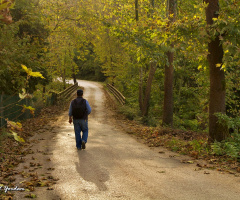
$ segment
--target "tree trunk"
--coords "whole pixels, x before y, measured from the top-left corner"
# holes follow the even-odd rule
[[[143,70],[141,66],[139,73],[139,97],[138,96],[139,103],[139,107],[142,114],[143,106]],[[138,0],[135,0],[135,19],[137,23],[139,20],[139,13],[138,4]]]
[[[143,70],[142,66],[140,69],[139,82],[139,105],[141,112],[142,116],[146,117],[148,116],[149,104],[150,99],[152,82],[153,80],[156,69],[157,62],[150,62],[150,67],[149,72],[145,93],[143,91]],[[138,21],[138,0],[135,0],[135,5],[136,21]],[[154,10],[154,0],[150,0],[150,3],[152,7],[151,16],[150,16],[151,18]]]
[[[63,78],[62,76],[63,84],[63,88],[65,91],[66,87],[66,69],[64,67],[63,74]]]
[[[43,85],[42,92],[42,99],[46,100],[45,99],[46,87],[46,86],[47,85]]]
[[[139,15],[138,4],[138,0],[135,0],[135,18],[137,22],[139,19]]]
[[[165,65],[165,71],[164,90],[164,96],[163,115],[163,125],[165,125],[172,126],[173,124],[173,74],[174,76],[173,59],[174,55],[172,52],[168,52],[167,54],[169,65]]]
[[[76,76],[74,66],[72,68],[72,77],[75,85],[76,81],[77,83]]]
[[[147,116],[148,115],[149,105],[151,90],[152,83],[156,69],[158,68],[156,68],[156,64],[157,63],[153,62],[150,64],[149,77],[148,75],[147,85],[146,87],[144,99],[142,109],[142,114],[143,116]]]
[[[163,125],[172,126],[173,124],[173,83],[174,69],[173,67],[174,53],[169,51],[169,52],[166,53],[168,60],[168,65],[165,65],[165,72],[164,91],[164,95],[163,114]],[[175,21],[176,15],[176,0],[168,0],[167,5],[168,10],[167,14],[169,19],[169,23],[171,23]],[[173,44],[171,44],[172,49],[173,48]]]
[[[220,67],[216,67],[217,64],[222,64],[223,54],[223,48],[218,35],[214,40],[210,41],[208,45],[208,49],[209,53],[208,58],[210,73],[210,91],[209,114],[209,141],[214,142],[215,140],[220,141],[224,140],[228,136],[228,131],[226,125],[218,123],[218,118],[214,115],[217,113],[221,113],[226,114],[225,101],[225,96],[226,92],[225,83],[225,76],[224,72]],[[208,25],[213,25],[213,18],[218,18],[219,4],[219,0],[206,0],[203,2],[208,3],[206,10],[206,20]]]
[[[64,65],[62,66],[64,66],[63,73],[63,88],[65,91],[66,87],[66,55],[67,53],[65,49]]]
[[[139,107],[142,114],[143,111],[143,70],[141,66],[139,74]]]

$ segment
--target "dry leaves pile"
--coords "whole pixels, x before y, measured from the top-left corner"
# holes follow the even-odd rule
[[[50,190],[52,189],[51,186],[58,180],[50,175],[39,178],[37,174],[33,173],[27,173],[16,171],[15,168],[18,164],[24,162],[23,157],[28,154],[32,153],[29,147],[31,144],[29,138],[35,134],[39,130],[47,124],[58,117],[63,110],[63,106],[59,107],[57,106],[53,106],[46,108],[42,109],[41,113],[37,117],[26,120],[22,122],[22,129],[14,130],[17,134],[17,135],[25,140],[25,142],[21,142],[16,140],[12,134],[8,134],[11,130],[4,129],[0,130],[1,134],[6,136],[1,137],[0,156],[0,166],[1,170],[0,175],[0,199],[12,199],[13,193],[4,191],[4,187],[15,188],[14,184],[13,184],[15,180],[14,176],[18,174],[26,178],[30,178],[30,181],[23,182],[21,183],[24,188],[30,192],[34,190],[34,187],[46,187]],[[41,167],[41,164],[32,162],[29,167]],[[29,194],[29,198],[35,198],[34,194]],[[53,169],[49,169],[50,172]]]
[[[208,138],[206,133],[201,133],[190,131],[179,130],[175,129],[160,127],[147,127],[127,120],[123,120],[124,125],[123,127],[128,133],[134,135],[139,138],[143,140],[145,144],[146,144],[150,147],[157,147],[161,146],[166,148],[170,150],[181,154],[190,156],[192,158],[191,161],[182,161],[183,163],[196,164],[197,169],[215,169],[224,173],[228,173],[233,174],[236,176],[240,176],[240,162],[226,156],[217,156],[212,153],[210,146],[208,142]],[[201,160],[206,161],[207,164],[200,164]]]

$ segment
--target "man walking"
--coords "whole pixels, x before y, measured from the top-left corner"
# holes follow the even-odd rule
[[[85,149],[88,137],[88,116],[91,112],[91,108],[87,100],[83,98],[83,90],[79,89],[81,90],[77,90],[77,98],[72,101],[69,108],[69,121],[70,125],[73,121],[74,127],[76,143],[76,146],[78,150]],[[81,135],[81,131],[82,133],[82,138]],[[72,118],[73,116],[73,120]]]

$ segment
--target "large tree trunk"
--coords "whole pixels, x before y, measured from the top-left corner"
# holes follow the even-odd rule
[[[165,65],[165,72],[164,91],[164,95],[163,114],[163,125],[172,126],[173,124],[173,85],[174,69],[173,67],[174,53],[169,51],[166,55],[167,55],[168,61],[168,65]],[[167,14],[168,12],[169,23],[171,23],[175,21],[176,15],[176,0],[168,0],[168,5],[167,3],[168,10]],[[173,44],[171,44],[172,49],[173,48]]]
[[[209,141],[212,142],[216,140],[221,141],[225,139],[227,135],[227,129],[226,125],[218,123],[218,118],[214,115],[217,113],[226,113],[225,102],[225,95],[226,91],[225,86],[225,78],[224,71],[220,67],[216,67],[217,64],[222,64],[223,54],[223,48],[218,35],[208,45],[208,49],[209,53],[208,58],[210,73],[210,91],[209,114]],[[206,10],[206,20],[208,25],[213,25],[213,18],[217,18],[219,9],[219,0],[205,0],[204,2],[208,3]]]

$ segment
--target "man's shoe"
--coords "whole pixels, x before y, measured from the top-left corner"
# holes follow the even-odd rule
[[[81,150],[81,148],[77,148],[77,150]]]
[[[85,149],[86,148],[86,144],[85,141],[82,141],[82,149]]]

